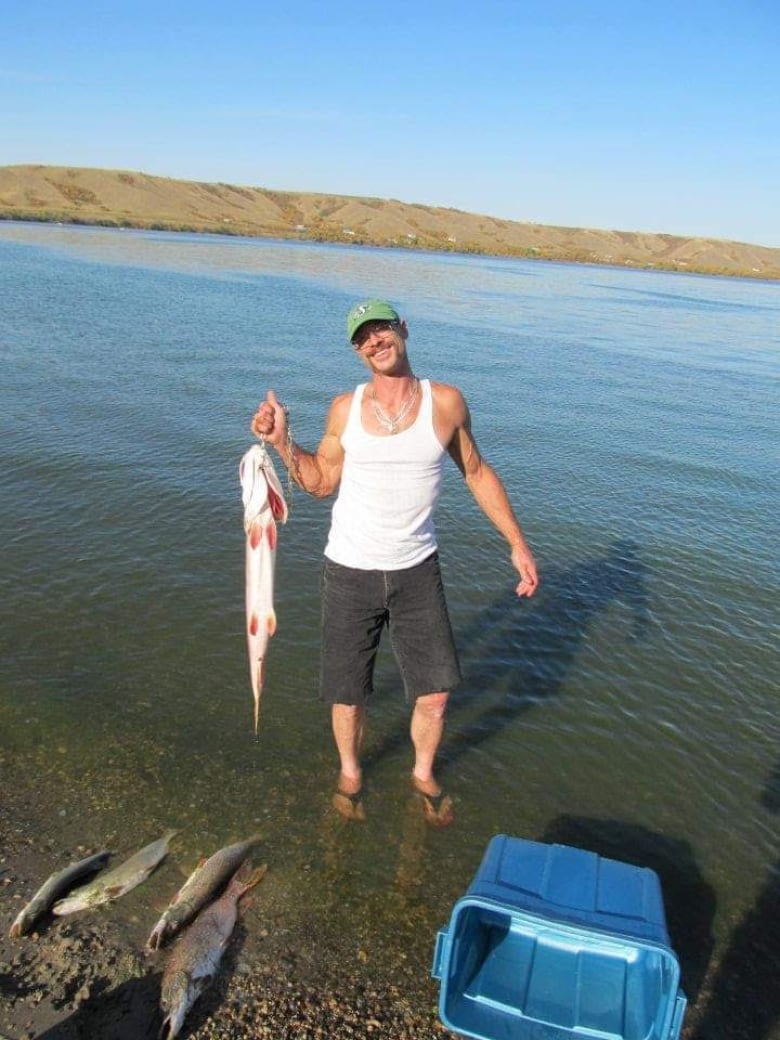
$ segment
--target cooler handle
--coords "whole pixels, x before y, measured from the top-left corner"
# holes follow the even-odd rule
[[[675,1001],[675,1005],[669,1035],[669,1040],[677,1040],[680,1036],[683,1019],[687,1004],[687,999],[682,993],[678,993]]]
[[[447,934],[447,930],[439,930],[437,933],[431,970],[431,976],[435,978],[441,978],[441,968],[445,942]]]

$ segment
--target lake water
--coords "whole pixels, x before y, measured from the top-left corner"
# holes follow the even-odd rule
[[[435,937],[495,833],[574,844],[657,869],[662,879],[670,930],[701,1038],[779,1036],[780,733],[778,695],[780,286],[767,283],[548,263],[212,237],[2,223],[0,229],[2,639],[0,745],[6,779],[34,777],[64,843],[109,842],[125,853],[178,825],[176,857],[182,864],[257,830],[269,869],[257,913],[331,937],[389,978],[399,955],[426,977]],[[356,298],[387,295],[408,319],[415,372],[460,386],[470,404],[478,445],[502,476],[537,556],[543,585],[534,600],[517,602],[504,545],[473,503],[452,466],[438,516],[444,577],[466,680],[453,699],[440,776],[457,801],[458,825],[442,833],[425,830],[410,803],[408,718],[391,655],[382,651],[366,749],[368,822],[347,825],[328,808],[337,768],[326,711],[317,699],[320,565],[331,507],[296,492],[277,555],[277,633],[271,645],[259,741],[254,741],[243,623],[243,536],[237,468],[256,404],[271,386],[290,407],[294,437],[309,448],[318,442],[330,397],[360,381],[363,369],[344,339],[344,315]],[[159,872],[123,905],[155,921],[151,902],[171,895],[172,876]]]

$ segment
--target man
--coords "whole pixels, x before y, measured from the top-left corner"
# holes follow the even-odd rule
[[[510,545],[511,561],[518,573],[517,596],[532,596],[538,584],[535,560],[513,512],[502,482],[477,449],[465,400],[457,388],[415,377],[407,351],[408,327],[388,301],[372,299],[354,306],[347,317],[348,338],[369,373],[369,381],[333,399],[322,440],[314,454],[303,450],[289,438],[286,411],[270,390],[250,423],[252,431],[272,445],[300,488],[319,498],[338,492],[324,556],[321,694],[332,707],[333,732],[340,759],[340,774],[332,805],[347,818],[364,819],[360,752],[375,660],[382,630],[387,623],[408,700],[412,701],[411,735],[415,756],[411,780],[428,823],[442,827],[454,821],[453,803],[434,777],[434,763],[443,732],[448,693],[459,681],[460,673],[440,576],[433,516],[440,489],[444,457],[450,454],[482,510]]]

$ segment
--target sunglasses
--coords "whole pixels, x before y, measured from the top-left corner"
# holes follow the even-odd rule
[[[360,327],[351,340],[353,347],[357,350],[361,350],[374,334],[380,334],[389,331],[396,331],[399,327],[399,323],[395,321],[369,321]]]

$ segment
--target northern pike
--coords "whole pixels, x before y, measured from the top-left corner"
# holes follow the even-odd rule
[[[76,889],[65,898],[55,903],[52,910],[55,915],[65,915],[103,904],[118,898],[144,881],[167,855],[170,840],[178,831],[170,830],[159,839],[143,848],[121,864],[99,876],[89,884]]]
[[[255,444],[245,453],[240,462],[239,473],[244,511],[243,522],[246,535],[245,584],[246,627],[251,682],[254,699],[254,734],[258,733],[259,711],[265,671],[265,657],[269,639],[276,632],[277,622],[274,606],[274,573],[277,538],[277,522],[286,523],[288,512],[283,490],[275,471],[272,460],[264,444]]]
[[[69,891],[76,881],[103,868],[112,854],[107,851],[102,851],[72,864],[62,870],[51,875],[20,912],[11,926],[9,933],[11,937],[19,937],[25,934],[58,897]]]
[[[169,1040],[178,1034],[189,1010],[214,977],[238,916],[239,902],[246,892],[260,882],[266,871],[265,865],[250,873],[249,864],[245,861],[234,874],[222,896],[201,912],[173,947],[164,971],[161,986],[161,1006],[165,1016],[159,1035],[160,1040]]]
[[[147,942],[147,950],[158,950],[174,934],[190,921],[196,914],[215,894],[224,883],[244,861],[251,849],[261,841],[258,835],[249,839],[221,848],[209,858],[201,861],[174,897],[155,926]]]

